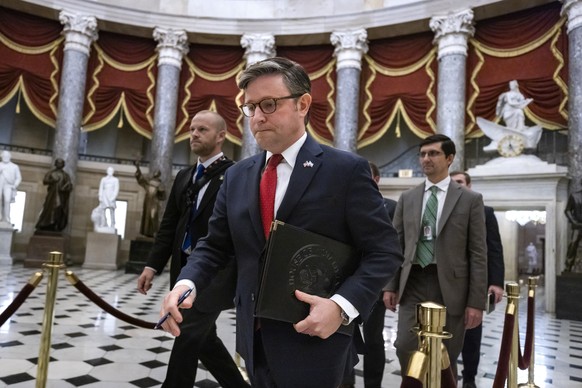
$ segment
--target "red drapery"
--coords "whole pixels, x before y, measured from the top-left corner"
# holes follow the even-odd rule
[[[94,45],[90,56],[87,73],[86,100],[84,106],[83,127],[88,131],[100,128],[110,122],[121,110],[134,130],[150,139],[153,128],[153,121],[155,94],[156,62],[155,42],[151,40],[124,35],[100,32],[98,41]]]
[[[483,136],[475,124],[477,115],[495,121],[495,108],[498,96],[507,89],[509,80],[518,79],[522,94],[534,100],[525,111],[528,118],[546,128],[555,129],[567,127],[567,37],[560,13],[561,3],[557,2],[528,10],[477,22],[475,36],[470,39],[467,63],[467,110],[466,137]],[[376,141],[392,128],[396,131],[407,128],[421,138],[435,132],[437,64],[432,32],[407,36],[371,41],[362,65],[359,112],[358,147],[363,147]],[[157,56],[155,40],[100,31],[89,58],[83,125],[86,130],[98,130],[122,112],[129,126],[149,139],[153,130]],[[40,120],[51,126],[55,126],[63,49],[62,26],[57,22],[6,9],[0,7],[0,107],[17,95]],[[228,123],[228,139],[240,145],[242,135],[242,115],[237,107],[241,102],[242,95],[236,85],[236,77],[245,66],[242,47],[210,45],[192,45],[181,70],[176,117],[176,141],[186,138],[190,116],[202,109],[212,109],[224,116]],[[312,81],[313,103],[308,131],[321,142],[333,144],[336,89],[336,64],[331,45],[277,47],[277,54],[299,62],[306,68]]]
[[[425,137],[435,132],[436,110],[435,91],[436,87],[435,74],[436,70],[435,51],[432,41],[433,37],[431,33],[423,33],[402,37],[377,40],[370,43],[368,52],[364,59],[362,75],[361,111],[358,141],[360,147],[370,144],[382,137],[391,126],[396,125],[397,136],[400,135],[400,123],[404,121],[407,127],[419,137]]]
[[[567,127],[567,39],[564,27],[564,19],[560,17],[561,3],[557,2],[548,5],[487,20],[481,21],[477,24],[474,38],[470,40],[467,70],[467,118],[466,137],[480,137],[482,133],[475,124],[475,117],[480,116],[490,120],[496,120],[495,109],[499,95],[508,90],[508,82],[514,79],[518,80],[520,89],[526,98],[533,98],[533,102],[529,104],[525,111],[527,118],[547,129],[559,129]]]
[[[62,38],[60,34],[63,27],[58,23],[0,7],[0,106],[4,105],[18,93],[17,112],[19,109],[22,97],[34,115],[47,125],[54,126],[56,121],[60,64],[62,60]]]

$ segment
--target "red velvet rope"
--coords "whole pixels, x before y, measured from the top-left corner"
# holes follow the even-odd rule
[[[535,304],[535,297],[528,297],[528,311],[527,318],[526,337],[525,342],[524,353],[522,357],[521,347],[519,347],[518,360],[518,365],[521,370],[525,370],[530,366],[533,346],[534,334],[534,326]]]
[[[36,287],[28,283],[27,283],[12,302],[0,315],[0,327],[6,322],[8,318],[12,316],[17,309],[18,309]]]
[[[110,305],[102,299],[87,287],[84,283],[79,280],[75,283],[73,285],[88,298],[108,313],[117,318],[135,326],[153,330],[156,323],[152,322],[147,322],[130,316],[116,309]]]
[[[512,340],[515,322],[515,315],[509,314],[506,313],[505,317],[504,328],[498,361],[497,370],[492,388],[503,388],[508,374],[510,356],[512,344]]]
[[[403,376],[401,386],[401,388],[422,388],[423,386],[422,382],[412,377],[408,376]]]
[[[444,388],[456,388],[457,386],[457,382],[450,364],[449,364],[448,368],[444,369],[441,370],[441,387]]]

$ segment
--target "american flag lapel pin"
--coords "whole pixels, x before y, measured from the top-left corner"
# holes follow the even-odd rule
[[[303,167],[306,168],[312,168],[314,166],[313,162],[309,161],[305,161],[303,164]]]

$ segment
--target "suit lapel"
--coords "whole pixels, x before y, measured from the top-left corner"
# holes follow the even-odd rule
[[[410,209],[413,209],[411,216],[413,221],[413,225],[417,225],[418,227],[413,229],[415,234],[412,236],[411,241],[418,241],[420,234],[421,224],[421,220],[423,208],[422,206],[424,193],[426,185],[422,184],[415,187],[411,193],[409,197],[410,203],[406,206]],[[420,206],[418,205],[420,202]]]
[[[261,153],[251,157],[250,163],[246,170],[246,177],[240,177],[246,180],[249,215],[255,232],[259,238],[263,240],[265,239],[263,229],[259,205],[260,199],[259,189],[260,187],[260,179],[266,155],[265,151]]]
[[[455,182],[451,180],[448,188],[443,207],[442,214],[440,215],[439,220],[437,227],[437,235],[441,233],[442,230],[453,210],[456,204],[461,196],[462,192],[461,186],[460,186]]]
[[[211,203],[211,199],[216,193],[219,189],[224,178],[224,173],[220,173],[212,178],[209,183],[200,202],[200,204],[196,210],[195,215],[195,219],[200,214],[201,214],[203,209]]]
[[[283,221],[287,219],[301,198],[320,167],[322,162],[320,158],[323,151],[320,145],[308,136],[304,144],[299,151],[290,179],[285,195],[276,215],[276,219]]]

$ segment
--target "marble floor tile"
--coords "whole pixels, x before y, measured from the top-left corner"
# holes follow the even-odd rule
[[[48,373],[47,387],[121,388],[160,387],[166,373],[166,368],[174,338],[167,333],[135,327],[108,314],[80,293],[61,275],[58,285]],[[0,329],[0,388],[35,388],[47,280],[47,276],[24,303]],[[536,305],[535,374],[535,382],[539,387],[582,388],[582,322],[559,320]],[[93,291],[111,305],[127,314],[148,322],[156,322],[160,303],[169,288],[168,276],[164,274],[157,279],[152,290],[145,296],[136,292],[137,274],[125,274],[123,270],[114,271],[94,270],[72,267],[72,271]],[[476,381],[478,388],[488,388],[492,386],[497,366],[506,304],[504,300],[491,315],[485,316],[479,373]],[[0,274],[0,313],[8,306],[36,270],[16,265],[2,267]],[[396,335],[396,315],[388,311],[385,318],[384,338],[387,358],[383,382],[384,387],[399,387],[401,382],[400,369],[393,345]],[[217,322],[218,333],[231,354],[235,355],[235,311],[229,310],[222,313]],[[213,388],[219,387],[212,375],[200,363],[196,384],[196,388]],[[523,346],[525,340],[526,304],[519,311],[520,342]],[[356,367],[356,388],[363,388],[363,366],[361,361]],[[518,383],[528,382],[528,370],[517,372]],[[537,287],[538,302],[543,301],[543,287]],[[240,366],[244,369],[244,360],[236,358]]]

